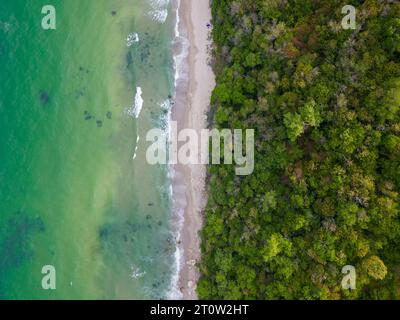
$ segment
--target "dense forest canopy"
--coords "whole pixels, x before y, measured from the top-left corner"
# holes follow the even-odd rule
[[[212,98],[212,127],[256,129],[255,148],[255,170],[251,176],[236,176],[232,165],[209,166],[209,200],[205,213],[205,224],[202,234],[202,260],[200,264],[201,278],[197,288],[200,298],[209,299],[400,299],[400,226],[398,193],[400,181],[400,2],[392,0],[342,1],[332,0],[213,0],[212,5],[214,29],[216,86]],[[342,269],[347,264],[356,268],[356,290],[342,290]],[[346,4],[356,7],[356,29],[343,30],[341,22],[344,16],[342,9]]]

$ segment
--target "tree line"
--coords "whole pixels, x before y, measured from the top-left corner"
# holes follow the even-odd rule
[[[400,224],[399,211],[400,161],[400,2],[385,0],[347,1],[327,0],[213,0],[212,4],[215,71],[218,81],[211,100],[211,125],[215,128],[255,129],[255,167],[252,175],[236,176],[232,165],[213,165],[208,168],[209,199],[205,212],[205,224],[201,233],[202,243],[201,277],[197,290],[200,298],[207,299],[400,299]],[[357,277],[355,290],[344,290],[341,285],[344,265],[354,265]],[[356,29],[344,30],[341,25],[344,5],[353,5],[356,9]]]

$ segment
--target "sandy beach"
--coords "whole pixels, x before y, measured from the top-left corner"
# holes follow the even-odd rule
[[[184,77],[177,83],[176,102],[172,115],[172,119],[178,122],[178,130],[185,128],[195,129],[197,131],[207,127],[207,119],[206,115],[209,108],[211,93],[215,85],[215,79],[212,69],[209,64],[210,58],[209,48],[210,42],[209,38],[211,29],[208,25],[211,21],[211,11],[208,0],[182,0],[179,9],[179,17],[180,21],[179,28],[180,34],[187,39],[186,46],[188,50],[185,63],[187,70],[183,71]],[[179,280],[179,288],[182,293],[183,299],[197,299],[196,286],[199,277],[199,273],[196,264],[200,258],[200,243],[199,232],[202,226],[203,218],[203,213],[207,200],[205,189],[206,167],[202,165],[190,165],[184,166],[179,164],[175,166],[174,189],[173,199],[177,202],[176,206],[183,209],[184,220],[181,231],[180,247],[181,253]]]

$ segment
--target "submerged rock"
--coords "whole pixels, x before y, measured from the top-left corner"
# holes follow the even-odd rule
[[[37,215],[32,215],[32,213],[28,213],[21,211],[17,211],[6,221],[4,221],[5,225],[0,235],[0,272],[4,272],[8,269],[14,269],[31,260],[35,253],[34,248],[31,241],[32,237],[45,231],[45,226],[43,220]]]
[[[47,105],[49,103],[50,99],[49,93],[45,91],[40,91],[39,96],[40,101],[42,105]]]
[[[94,116],[92,116],[86,109],[84,112],[85,118],[83,118],[87,121],[90,120],[94,118]]]
[[[77,99],[84,96],[84,94],[83,90],[76,90],[75,94]]]
[[[112,112],[109,111],[109,113],[108,111],[106,115],[107,119],[111,120],[112,116]]]
[[[126,56],[127,67],[129,67],[133,62],[133,57],[131,52],[128,52]]]
[[[102,127],[103,123],[103,121],[99,120],[96,121],[97,127]]]
[[[99,236],[101,240],[103,240],[107,239],[110,233],[109,228],[108,230],[107,226],[104,226],[99,229]]]

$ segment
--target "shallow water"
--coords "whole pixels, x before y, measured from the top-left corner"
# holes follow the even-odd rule
[[[174,265],[175,241],[170,223],[170,190],[167,167],[148,165],[145,160],[145,133],[152,127],[165,127],[169,96],[173,95],[172,45],[174,21],[168,1],[144,0],[51,0],[57,14],[57,29],[44,31],[41,27],[41,16],[42,1],[36,0],[0,1],[0,298],[13,299],[89,299],[116,298],[123,299],[164,298],[168,296]],[[56,290],[43,290],[41,286],[43,265],[53,265],[56,269]],[[143,106],[138,114],[132,114],[138,87],[142,92]],[[130,33],[138,33],[139,42],[128,43],[127,39]]]

